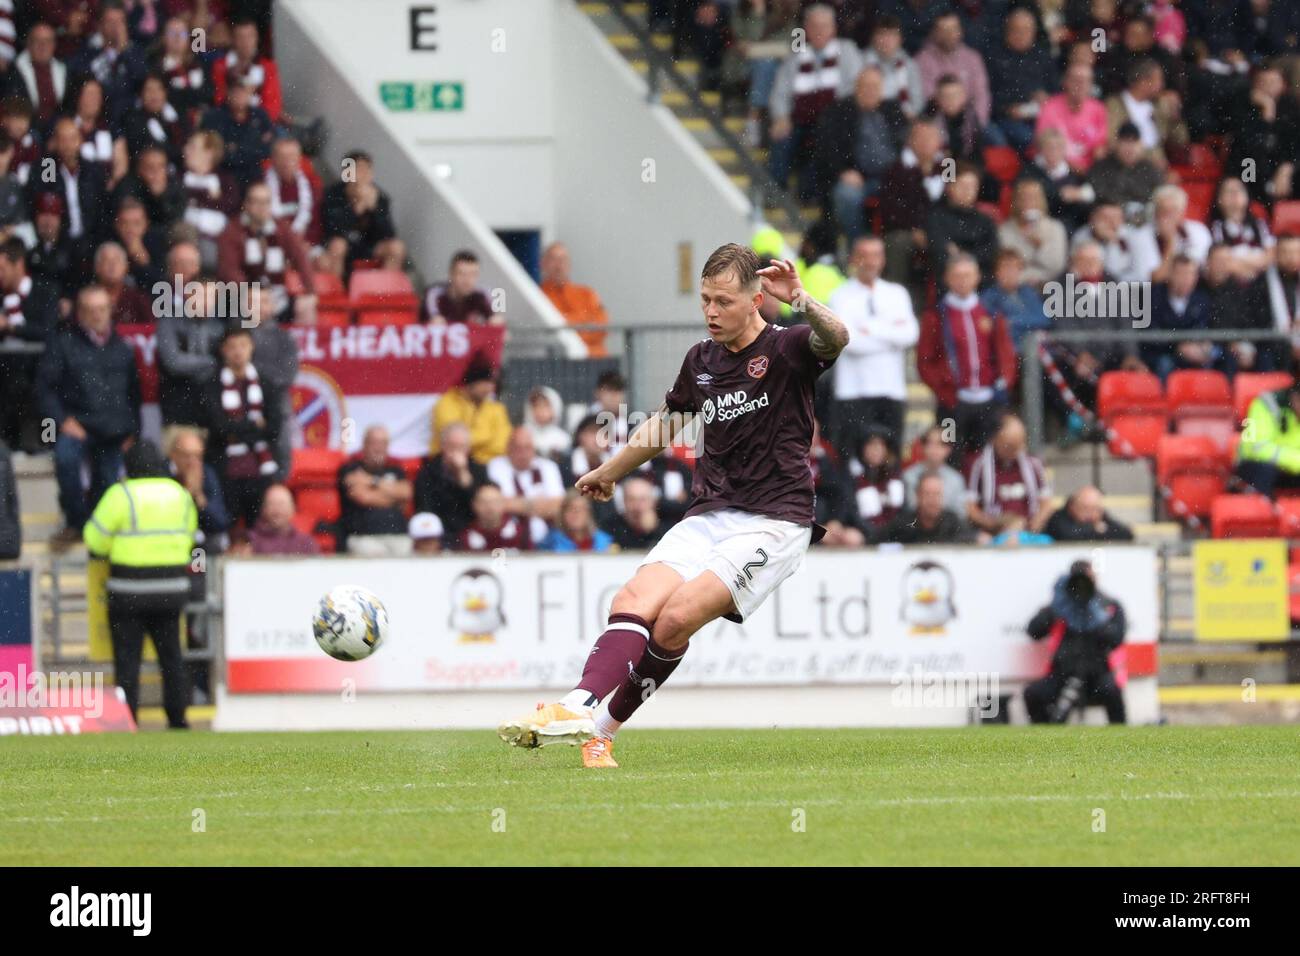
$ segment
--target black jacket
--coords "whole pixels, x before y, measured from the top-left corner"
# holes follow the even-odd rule
[[[941,511],[938,522],[933,529],[925,529],[919,524],[916,511],[912,509],[905,509],[898,512],[878,534],[877,542],[889,542],[907,545],[914,544],[961,544],[972,543],[975,539],[972,529],[952,511],[945,509]]]
[[[90,281],[93,252],[90,242],[84,239],[72,239],[65,231],[51,246],[39,241],[29,252],[27,260],[29,274],[52,286],[56,296],[73,299],[79,289]]]
[[[79,164],[77,180],[77,196],[83,229],[82,238],[95,245],[105,236],[111,216],[109,209],[110,199],[107,189],[107,171],[104,164],[82,160]],[[67,203],[68,192],[67,187],[68,177],[62,163],[57,163],[57,180],[45,184],[38,175],[32,175],[32,207],[39,193],[51,192],[57,195]],[[64,223],[70,222],[69,213],[65,210]]]
[[[42,278],[32,276],[32,287],[24,300],[21,311],[24,323],[11,333],[25,340],[35,342],[44,342],[59,321],[58,300],[58,290]]]
[[[982,276],[986,278],[993,276],[995,258],[999,244],[996,225],[992,219],[977,208],[960,208],[942,200],[930,213],[927,230],[929,238],[929,262],[932,273],[941,284],[949,252],[947,243],[952,242],[960,251],[968,253],[977,259]]]
[[[1001,44],[985,59],[995,119],[1005,118],[1009,107],[1030,101],[1036,92],[1054,93],[1058,87],[1058,72],[1049,52],[1044,46],[1036,44],[1027,51],[1018,53]]]
[[[1132,541],[1134,536],[1129,527],[1113,518],[1109,513],[1103,512],[1103,530],[1099,531],[1092,526],[1077,522],[1069,513],[1068,509],[1062,505],[1048,520],[1042,532],[1056,541]]]
[[[139,433],[140,388],[134,351],[126,341],[113,333],[104,347],[96,346],[77,323],[63,323],[48,339],[37,373],[37,396],[40,413],[60,424],[69,416],[76,419],[91,437],[102,440],[119,440]]]
[[[1032,618],[1026,629],[1029,636],[1038,641],[1060,629],[1063,638],[1052,658],[1051,670],[1055,675],[1085,677],[1109,670],[1108,656],[1123,643],[1127,628],[1126,618],[1122,605],[1098,591],[1106,617],[1100,625],[1084,630],[1070,628],[1050,605],[1043,608]]]
[[[425,458],[418,472],[414,488],[414,507],[416,512],[430,512],[438,515],[444,525],[444,538],[449,541],[473,521],[472,500],[475,491],[489,480],[484,466],[471,460],[468,465],[471,476],[469,487],[463,487],[443,469],[442,455]]]
[[[241,187],[246,187],[260,177],[260,163],[269,157],[275,127],[265,110],[256,106],[250,107],[244,122],[238,122],[230,110],[223,106],[209,109],[201,121],[200,128],[213,130],[220,134],[225,144],[225,154],[222,167],[238,181]]]
[[[185,191],[175,179],[169,179],[166,187],[161,195],[154,194],[143,181],[133,174],[123,178],[112,196],[112,206],[116,209],[127,196],[135,198],[143,205],[150,224],[152,228],[166,230],[182,218],[186,210],[187,198]]]
[[[209,382],[220,366],[216,350],[225,325],[221,319],[165,316],[158,321],[156,338],[159,379],[159,403],[163,424],[198,424],[204,422],[203,396]]]
[[[18,558],[21,550],[22,536],[16,478],[14,473],[10,451],[4,443],[0,440],[0,560],[12,560]]]
[[[829,193],[845,170],[856,169],[857,140],[860,132],[860,110],[853,96],[837,100],[819,117],[812,163],[817,195],[823,197]],[[902,144],[907,119],[895,101],[884,101],[877,111],[884,120],[890,135],[895,161]],[[892,162],[873,173],[881,178]],[[869,171],[857,170],[864,175]]]

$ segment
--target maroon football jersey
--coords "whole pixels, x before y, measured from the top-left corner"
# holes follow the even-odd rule
[[[834,362],[814,355],[808,343],[812,330],[807,324],[787,327],[768,325],[749,346],[735,353],[708,338],[689,349],[675,383],[665,396],[669,412],[692,413],[703,422],[703,450],[696,467],[692,488],[693,500],[686,517],[728,507],[808,525],[814,516],[814,485],[809,459],[813,420],[814,381]]]

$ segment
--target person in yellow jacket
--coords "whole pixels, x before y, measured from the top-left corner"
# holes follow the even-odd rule
[[[835,261],[835,232],[826,222],[817,222],[806,232],[800,247],[800,256],[795,261],[795,267],[804,288],[813,299],[819,302],[827,302],[834,291],[847,280]],[[785,244],[781,233],[771,226],[758,228],[751,239],[751,247],[762,259],[779,259],[784,257]],[[792,314],[790,306],[781,304],[778,309],[782,324],[787,323]],[[774,316],[766,316],[770,321]]]
[[[107,598],[116,685],[121,688],[134,717],[138,707],[140,667],[145,633],[149,634],[156,649],[163,679],[164,707],[170,728],[185,728],[189,693],[180,645],[180,616],[190,596],[189,574],[198,519],[196,506],[189,492],[170,476],[166,460],[155,444],[141,440],[125,452],[126,479],[108,487],[82,532],[91,558],[108,561]]]
[[[495,371],[486,360],[476,358],[467,367],[460,386],[450,389],[439,398],[433,409],[430,455],[435,456],[440,453],[441,437],[448,426],[457,423],[463,424],[470,430],[471,456],[475,462],[484,465],[492,459],[504,454],[512,429],[505,405],[495,398]]]
[[[1300,488],[1300,383],[1279,391],[1262,393],[1251,402],[1243,427],[1236,469],[1238,477],[1261,493],[1271,496],[1277,488]]]

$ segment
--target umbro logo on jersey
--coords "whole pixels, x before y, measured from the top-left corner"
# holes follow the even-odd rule
[[[696,381],[698,385],[708,385],[712,380],[712,375],[708,373],[702,373],[697,376]]]

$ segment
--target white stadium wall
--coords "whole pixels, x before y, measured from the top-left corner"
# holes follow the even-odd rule
[[[662,339],[633,359],[654,393],[666,387],[676,370],[663,363],[693,340],[699,324],[695,278],[708,252],[725,241],[746,241],[752,230],[748,201],[666,108],[646,103],[646,82],[616,52],[572,0],[441,0],[437,4],[394,0],[283,0],[276,5],[277,52],[284,75],[296,78],[285,99],[291,112],[328,117],[331,129],[328,161],[334,163],[351,146],[362,146],[378,156],[380,181],[393,197],[399,225],[427,276],[440,276],[451,250],[466,243],[486,251],[485,284],[504,286],[510,299],[522,293],[523,273],[487,235],[492,230],[538,229],[543,243],[560,238],[572,248],[576,280],[597,287],[616,326],[666,322],[694,326],[675,342]],[[391,109],[380,96],[383,84],[412,84],[427,92],[416,109]],[[553,322],[534,294],[511,313]]]
[[[698,302],[698,274],[708,253],[725,242],[747,242],[754,229],[747,199],[665,106],[647,104],[647,81],[630,67],[571,0],[550,0],[556,15],[555,39],[561,65],[552,78],[556,98],[555,233],[570,246],[576,270],[599,289],[614,323],[634,326],[649,323],[682,323],[689,327],[681,336],[655,335],[636,343],[632,358],[641,386],[656,384],[631,398],[637,407],[655,407],[676,374],[683,351],[704,335]],[[687,249],[684,277],[678,254]]]
[[[276,5],[276,54],[284,76],[294,78],[285,85],[285,107],[293,115],[326,117],[330,134],[324,164],[338,171],[343,154],[356,147],[370,152],[376,159],[378,181],[391,197],[394,218],[411,254],[429,279],[443,278],[453,251],[472,247],[481,257],[483,286],[504,292],[506,313],[515,327],[563,327],[564,321],[473,206],[474,199],[437,176],[433,158],[420,150],[414,141],[411,117],[386,111],[379,100],[379,82],[370,71],[381,70],[384,80],[418,79],[431,73],[427,62],[418,71],[402,63],[399,55],[408,43],[409,4],[374,0],[281,0]],[[564,335],[574,355],[586,354],[576,336]]]
[[[229,560],[223,566],[223,662],[216,723],[217,729],[269,729],[482,727],[570,688],[607,614],[609,601],[640,560],[639,555],[489,555],[407,559],[319,559]],[[637,719],[641,726],[956,726],[971,722],[972,693],[1013,694],[1012,715],[1021,710],[1018,688],[1046,671],[1051,648],[1024,635],[1025,624],[1050,598],[1053,582],[1077,558],[1093,558],[1100,570],[1100,587],[1123,604],[1129,620],[1126,657],[1133,670],[1125,690],[1131,723],[1150,723],[1158,717],[1153,668],[1148,665],[1159,631],[1157,555],[1147,546],[1115,546],[1098,558],[1094,549],[1075,547],[992,552],[977,548],[810,553],[803,567],[742,626],[721,620],[701,631],[674,679]],[[311,632],[311,615],[321,594],[342,582],[369,588],[386,604],[392,624],[388,638],[373,656],[359,663],[334,662],[317,647]]]

